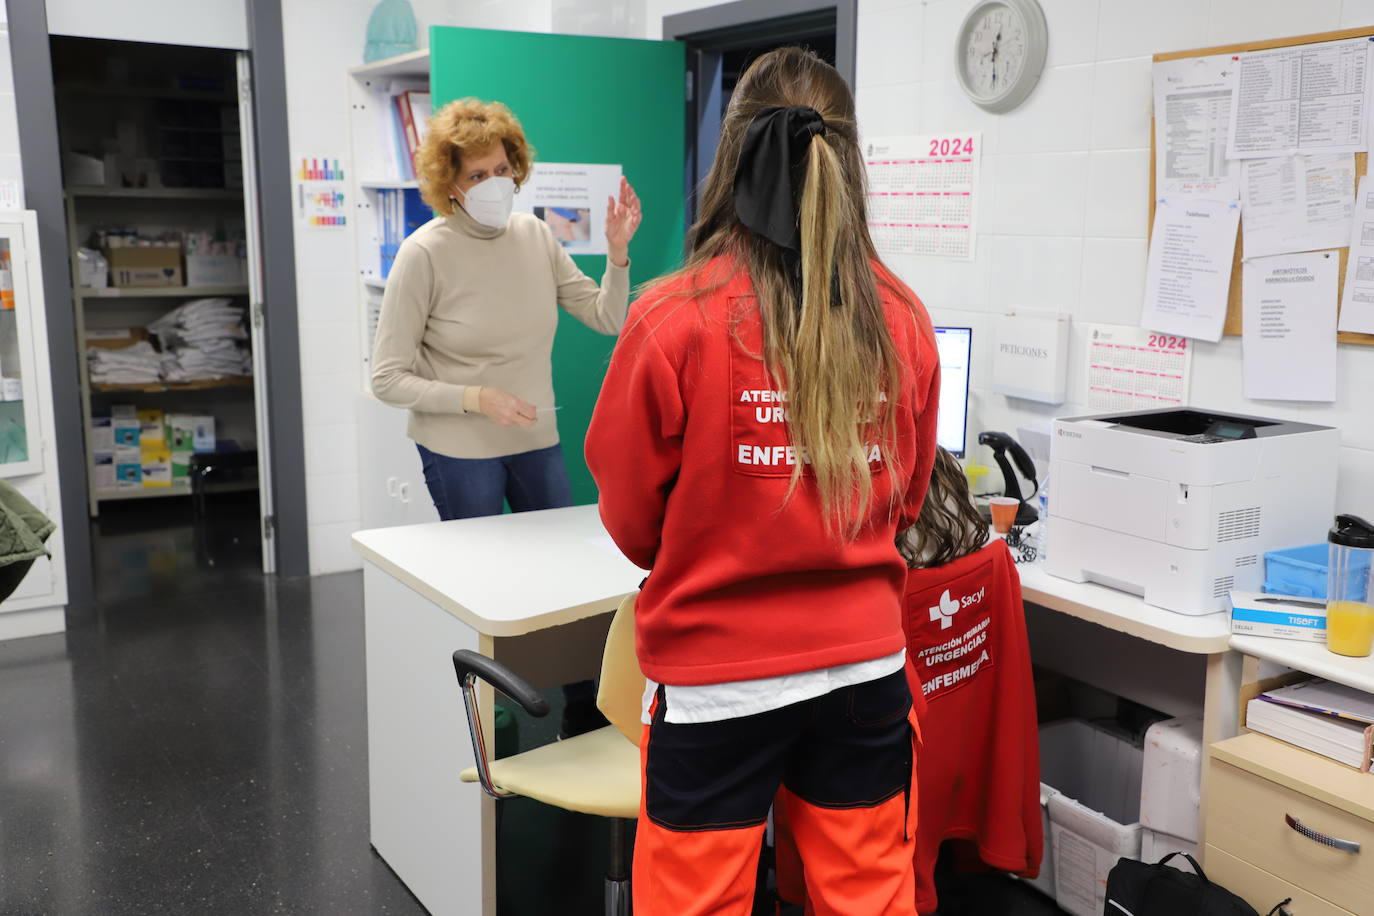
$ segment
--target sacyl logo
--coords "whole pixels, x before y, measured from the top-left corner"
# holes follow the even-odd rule
[[[985,594],[986,587],[980,589],[975,593],[956,599],[952,597],[948,589],[944,590],[937,606],[928,608],[931,622],[939,621],[943,630],[952,627],[954,615],[960,611],[981,602]]]

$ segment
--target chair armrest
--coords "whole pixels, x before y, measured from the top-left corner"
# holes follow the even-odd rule
[[[520,704],[527,713],[534,717],[545,717],[549,711],[548,703],[533,687],[507,667],[489,657],[470,650],[458,650],[453,653],[453,663],[458,680],[462,683],[469,676],[481,679],[506,696]]]
[[[496,787],[492,781],[482,725],[476,699],[475,681],[480,678],[505,695],[516,701],[532,716],[543,717],[549,713],[548,703],[534,688],[504,665],[488,657],[469,650],[458,650],[453,653],[452,660],[463,698],[475,763],[481,786],[486,793],[494,798],[507,798],[513,795]]]

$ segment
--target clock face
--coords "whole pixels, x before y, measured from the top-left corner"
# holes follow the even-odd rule
[[[963,65],[967,85],[977,95],[989,98],[1001,96],[1012,87],[1025,69],[1028,49],[1027,24],[1018,12],[1001,4],[989,4],[978,11],[966,34]]]
[[[955,62],[956,75],[964,91],[976,105],[996,113],[1010,111],[1025,101],[1037,83],[1044,67],[1048,43],[1048,31],[1043,11],[1036,0],[981,0],[969,11],[957,35]]]

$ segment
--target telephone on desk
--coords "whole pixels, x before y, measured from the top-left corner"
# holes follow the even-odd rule
[[[1016,474],[1007,455],[1009,451],[1016,466],[1030,483],[1032,498],[1039,488],[1034,463],[1023,447],[1011,436],[1003,432],[987,431],[979,434],[978,443],[990,447],[1005,482],[1003,495],[1019,500],[1015,525],[1023,527],[1034,523],[1038,518],[1038,512],[1023,494]]]

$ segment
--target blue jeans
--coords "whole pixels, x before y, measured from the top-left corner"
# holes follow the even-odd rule
[[[417,444],[428,489],[442,521],[502,514],[504,502],[515,512],[567,507],[572,504],[570,485],[560,446],[488,459],[460,459],[437,454]]]

